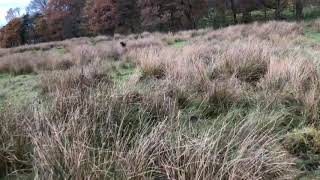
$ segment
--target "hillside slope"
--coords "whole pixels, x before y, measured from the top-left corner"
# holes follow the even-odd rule
[[[320,85],[320,44],[316,38],[320,33],[316,22],[304,24],[271,21],[263,24],[258,23],[232,26],[218,30],[206,29],[190,31],[182,31],[174,34],[148,33],[111,37],[81,38],[4,50],[0,50],[0,85],[4,87],[0,95],[0,178],[81,179],[273,179],[316,178],[319,169],[320,135],[319,125]]]

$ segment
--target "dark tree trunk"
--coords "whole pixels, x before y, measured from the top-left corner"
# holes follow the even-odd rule
[[[231,4],[231,7],[233,15],[233,19],[235,24],[237,23],[237,11],[235,5],[234,0],[230,0]]]
[[[250,22],[251,20],[251,12],[247,10],[246,9],[243,13],[243,22],[246,23]]]
[[[302,0],[296,0],[296,4],[295,2],[296,6],[296,19],[299,20],[303,19],[303,4]]]
[[[276,19],[280,19],[281,17],[281,9],[280,0],[277,0],[276,3],[275,17]]]
[[[222,25],[225,25],[226,23],[226,14],[225,10],[223,10],[221,11],[222,21]],[[221,25],[221,24],[220,23],[220,25]]]

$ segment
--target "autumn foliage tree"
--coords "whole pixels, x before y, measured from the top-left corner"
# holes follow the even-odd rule
[[[140,29],[140,9],[139,9],[137,1],[123,0],[117,0],[116,9],[116,24],[116,32],[121,33],[131,33],[138,32]]]
[[[22,35],[21,37],[22,29],[22,22],[20,18],[14,18],[4,27],[1,29],[0,34],[0,43],[1,47],[9,48],[12,47],[20,45],[22,45]]]
[[[88,30],[94,33],[99,34],[113,34],[117,25],[117,1],[115,0],[89,0],[86,5],[86,13],[89,18],[88,19]]]
[[[22,22],[22,30],[21,34],[22,38],[22,43],[25,44],[30,44],[42,42],[46,41],[46,35],[47,27],[46,22],[43,15],[39,13],[38,13],[31,15],[27,14],[25,15],[21,18]]]
[[[48,26],[45,16],[41,14],[37,14],[37,17],[34,22],[35,36],[37,42],[44,42],[48,40],[47,34],[48,28]]]
[[[196,1],[190,0],[183,1],[179,0],[139,0],[139,6],[141,9],[141,15],[142,25],[147,29],[152,30],[156,29],[161,30],[173,30],[173,31],[181,29],[187,29],[193,27],[193,21],[194,15],[202,14],[200,12],[206,12],[208,7],[206,0],[200,0]],[[198,10],[195,9],[198,8]]]
[[[47,37],[48,35],[49,40],[60,40],[73,37],[76,37],[80,35],[79,32],[80,27],[81,17],[80,15],[85,3],[85,0],[50,0],[48,3],[45,13],[47,19],[48,27],[48,32]]]
[[[31,0],[27,9],[27,13],[21,17],[19,9],[10,9],[7,14],[8,24],[4,27],[0,29],[0,43],[1,47],[10,47],[25,44],[61,40],[69,38],[102,34],[111,35],[115,33],[129,34],[130,33],[138,33],[144,31],[177,31],[183,29],[189,29],[196,28],[203,24],[207,26],[212,22],[219,27],[227,24],[225,22],[228,16],[233,16],[234,23],[238,22],[237,15],[242,13],[242,22],[251,22],[251,11],[260,10],[265,12],[265,18],[268,10],[273,10],[276,19],[281,18],[282,12],[288,5],[294,7],[297,19],[303,18],[303,9],[309,4],[320,6],[319,0]],[[213,21],[209,18],[215,17]]]

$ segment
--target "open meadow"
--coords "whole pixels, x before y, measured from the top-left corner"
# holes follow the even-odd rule
[[[313,179],[320,178],[320,19],[307,22],[288,22],[274,21],[231,26],[217,30],[209,29],[182,31],[175,33],[146,33],[124,36],[120,35],[76,38],[63,41],[29,45],[8,49],[0,49],[0,179],[132,179],[145,179],[164,180],[169,179],[190,180],[213,179]]]

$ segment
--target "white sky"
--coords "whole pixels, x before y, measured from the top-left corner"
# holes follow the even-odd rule
[[[29,4],[30,0],[0,0],[0,26],[2,26],[6,24],[6,20],[5,19],[6,13],[10,8],[14,8],[18,7],[21,8],[21,13],[22,15],[25,11],[26,6]]]

